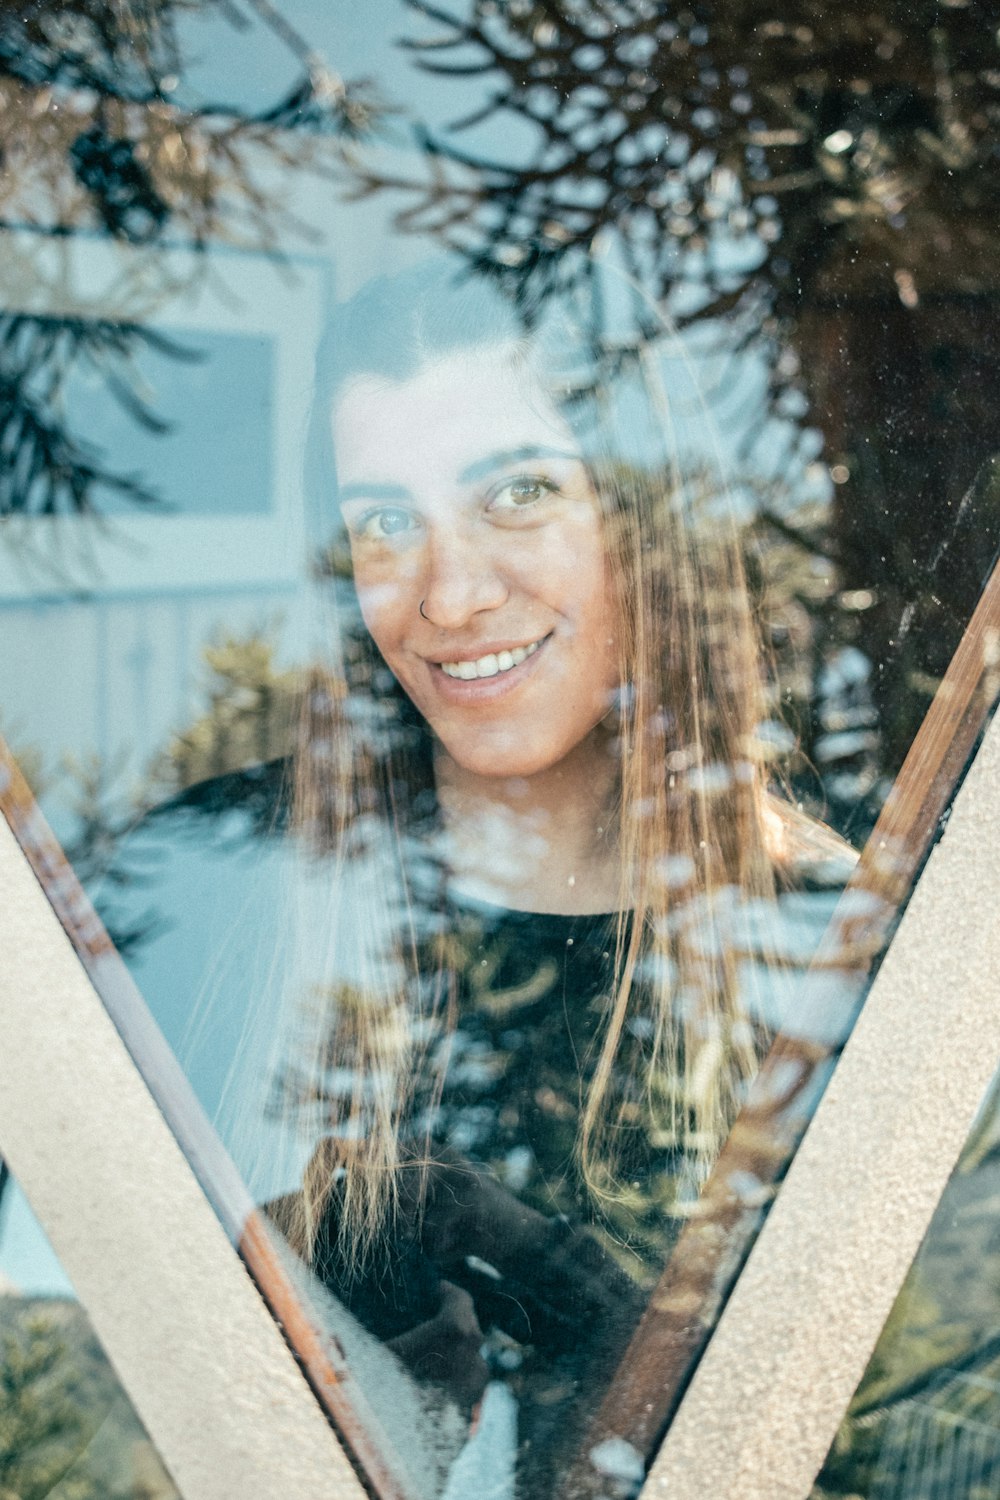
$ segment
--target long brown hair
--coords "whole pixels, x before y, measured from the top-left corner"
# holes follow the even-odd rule
[[[671,400],[650,348],[595,349],[565,315],[553,323],[551,309],[514,307],[493,286],[425,269],[369,287],[337,317],[322,346],[310,446],[318,507],[333,521],[336,474],[329,419],[338,390],[356,373],[404,379],[427,361],[458,348],[500,351],[539,373],[578,438],[602,507],[619,620],[621,702],[617,711],[620,891],[612,982],[581,1116],[577,1149],[583,1177],[596,1199],[616,1192],[614,1139],[628,1101],[615,1084],[624,1057],[649,1119],[703,1172],[714,1156],[760,1058],[764,1037],[746,1011],[745,913],[775,890],[775,819],[767,798],[758,727],[766,714],[765,685],[736,521],[714,463],[684,472]],[[327,655],[307,696],[294,780],[294,824],[335,885],[367,860],[381,873],[356,897],[352,930],[337,933],[332,947],[351,951],[350,977],[319,985],[294,1108],[321,1105],[320,1145],[313,1157],[290,1236],[308,1254],[336,1183],[345,1252],[363,1256],[391,1217],[406,1169],[426,1159],[404,1132],[417,1087],[441,1088],[454,1010],[455,973],[446,924],[427,935],[416,913],[427,908],[436,816],[431,734],[390,676],[360,622],[342,536],[335,531],[320,548],[331,598]],[[640,997],[647,1025],[639,1056],[631,1023]],[[341,1083],[333,1092],[320,1086],[333,1070]],[[368,940],[375,929],[389,932],[387,946]]]

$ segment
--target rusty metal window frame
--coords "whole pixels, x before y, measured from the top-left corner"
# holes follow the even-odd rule
[[[967,1137],[1000,1055],[1000,926],[995,919],[1000,883],[1000,721],[994,718],[954,803],[946,829],[927,861],[850,1039],[642,1490],[643,1500],[738,1500],[802,1500],[809,1494]]]

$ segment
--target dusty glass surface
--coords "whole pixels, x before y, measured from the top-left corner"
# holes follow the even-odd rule
[[[0,1474],[5,1493],[15,1496],[51,1496],[55,1500],[178,1500],[179,1494],[121,1386],[65,1276],[16,1183],[5,1170],[0,1175],[0,1419]]]
[[[248,1191],[290,1248],[283,1268],[355,1377],[356,1417],[386,1461],[374,1487],[386,1495],[609,1494],[634,1492],[818,1096],[996,688],[997,605],[990,592],[894,802],[889,792],[989,576],[997,543],[995,223],[997,36],[983,7],[755,11],[622,3],[369,4],[362,23],[344,6],[179,0],[114,9],[95,2],[0,15],[0,119],[5,149],[0,265],[2,728]],[[266,1231],[219,1208],[254,1269]],[[837,899],[881,814],[847,904]],[[174,1120],[192,1151],[202,1126]]]

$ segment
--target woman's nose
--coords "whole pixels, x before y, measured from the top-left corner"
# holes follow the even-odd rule
[[[498,608],[506,602],[510,592],[499,560],[486,540],[463,529],[432,530],[427,543],[426,564],[422,579],[422,612],[425,618],[442,629],[454,630],[462,627],[477,614]]]

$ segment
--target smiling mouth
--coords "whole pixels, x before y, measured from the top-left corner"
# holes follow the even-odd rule
[[[466,681],[494,677],[510,671],[536,652],[543,643],[544,637],[528,645],[485,655],[480,659],[439,663],[440,670],[450,678]]]

